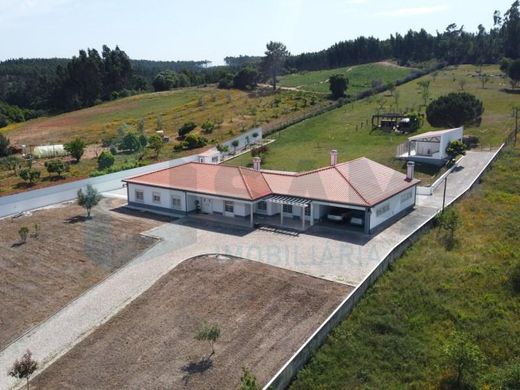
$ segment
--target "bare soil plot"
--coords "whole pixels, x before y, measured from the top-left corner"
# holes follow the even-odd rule
[[[0,349],[32,327],[47,318],[89,288],[126,263],[156,241],[151,238],[140,235],[141,232],[158,225],[159,221],[142,217],[110,211],[108,209],[120,205],[123,201],[111,199],[103,199],[100,205],[93,212],[94,219],[84,220],[85,211],[81,207],[71,204],[37,211],[32,214],[14,219],[0,219]],[[35,224],[39,225],[41,230],[38,237],[28,237],[26,244],[20,244],[18,230],[23,226],[29,227],[32,236]]]
[[[238,388],[242,365],[251,369],[261,383],[265,383],[312,333],[349,291],[351,287],[243,259],[212,256],[193,258],[180,264],[135,301],[33,380],[38,389],[76,388],[93,389],[177,389],[181,388],[200,389],[231,389]],[[206,360],[211,351],[209,344],[194,339],[194,333],[202,321],[219,324],[222,336],[215,345],[215,355]]]

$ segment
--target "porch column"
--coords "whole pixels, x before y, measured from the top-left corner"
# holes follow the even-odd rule
[[[250,227],[254,227],[254,209],[252,201],[250,204]]]
[[[314,224],[314,211],[313,204],[311,201],[310,206],[310,225],[313,226]]]
[[[305,228],[305,207],[306,207],[304,204],[302,207],[301,205],[301,209],[302,225],[302,230],[306,229]]]
[[[370,218],[371,210],[370,208],[366,208],[365,210],[364,227],[364,232],[365,234],[369,234],[370,232]]]
[[[280,203],[280,225],[283,226],[283,203]]]

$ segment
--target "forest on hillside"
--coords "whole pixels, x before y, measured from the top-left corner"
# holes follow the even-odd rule
[[[48,113],[65,112],[145,91],[159,91],[168,89],[217,83],[220,87],[250,89],[255,87],[258,81],[277,80],[263,65],[266,57],[242,56],[225,58],[226,66],[210,67],[208,61],[161,61],[133,60],[117,46],[113,49],[103,46],[100,54],[96,49],[80,50],[78,55],[70,59],[14,59],[0,62],[0,127]],[[392,59],[402,65],[420,67],[423,63],[434,62],[448,64],[489,64],[520,58],[520,12],[519,1],[515,1],[504,14],[497,10],[493,15],[494,26],[488,31],[480,24],[476,32],[469,32],[453,23],[444,30],[433,35],[423,30],[392,35],[386,40],[362,36],[355,39],[339,42],[322,51],[291,56],[287,51],[278,73],[282,74],[301,71],[327,69]]]

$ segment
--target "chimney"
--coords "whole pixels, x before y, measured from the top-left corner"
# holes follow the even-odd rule
[[[408,161],[407,163],[407,167],[406,180],[409,181],[413,180],[414,178],[414,169],[415,163],[412,161]]]
[[[337,163],[337,154],[338,154],[337,150],[331,150],[330,155],[330,164],[331,166],[335,166]]]
[[[253,157],[253,166],[254,170],[259,171],[260,171],[261,167],[261,158],[259,157]]]

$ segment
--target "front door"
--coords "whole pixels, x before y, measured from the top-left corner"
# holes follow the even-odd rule
[[[212,199],[205,198],[201,198],[201,210],[202,212],[207,214],[211,214],[213,210],[212,209]]]

